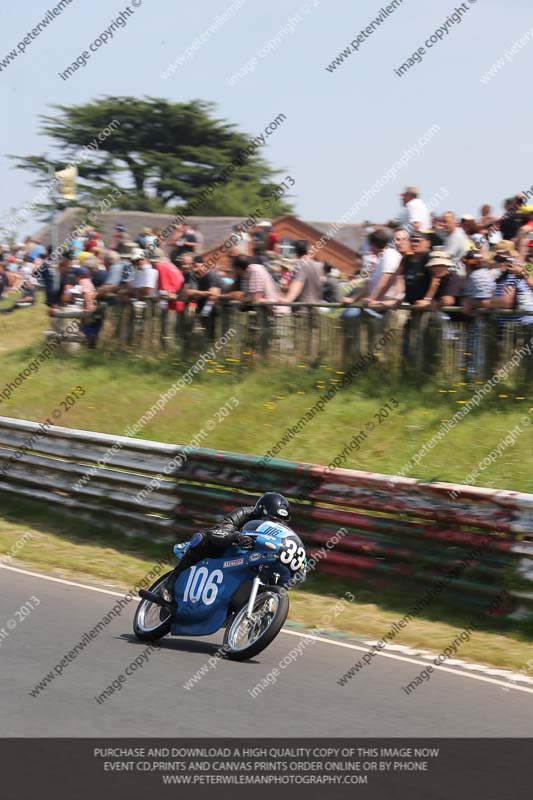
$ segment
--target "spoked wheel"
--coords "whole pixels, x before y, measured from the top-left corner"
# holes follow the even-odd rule
[[[263,650],[271,643],[278,634],[287,618],[289,607],[287,592],[277,587],[268,587],[257,595],[251,616],[247,618],[247,604],[242,607],[233,618],[226,629],[224,640],[224,649],[230,659],[240,661],[249,659]]]
[[[168,610],[154,603],[143,599],[139,604],[135,613],[133,625],[133,629],[136,636],[142,641],[156,641],[169,633],[171,627],[172,617]],[[150,587],[150,591],[169,601],[173,599],[164,588],[166,580],[171,573],[169,572],[162,576]]]

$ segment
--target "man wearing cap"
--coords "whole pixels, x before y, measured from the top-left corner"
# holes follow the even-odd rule
[[[404,255],[397,272],[397,278],[403,277],[405,285],[404,302],[413,305],[429,305],[433,297],[437,287],[432,285],[432,276],[427,266],[430,257],[431,239],[429,235],[421,232],[413,232],[409,239],[411,252]]]
[[[533,324],[533,294],[528,281],[524,276],[527,271],[517,264],[518,254],[512,242],[503,240],[500,244],[498,249],[493,256],[493,265],[501,270],[495,282],[495,293],[492,304],[496,308],[524,312],[525,316],[513,319],[523,324]],[[509,322],[503,316],[499,322]]]
[[[109,247],[112,250],[122,253],[126,251],[126,244],[128,237],[126,228],[123,224],[119,224],[115,226],[114,230]]]
[[[268,248],[268,243],[271,226],[271,222],[265,220],[258,223],[252,233],[252,244],[253,254],[256,259],[261,259]]]
[[[131,252],[130,259],[136,270],[133,282],[133,289],[136,296],[140,299],[155,294],[158,280],[158,274],[146,257],[145,253],[142,249],[138,249]]]
[[[428,231],[431,226],[431,219],[429,211],[425,203],[419,197],[419,191],[417,187],[409,185],[401,195],[402,201],[404,207],[397,219],[398,225],[410,231]]]
[[[467,276],[462,293],[461,306],[466,314],[471,315],[477,308],[487,308],[491,307],[495,288],[495,271],[491,269],[482,250],[470,250],[463,259],[467,270]]]
[[[464,258],[467,275],[461,298],[461,305],[465,314],[471,317],[466,328],[466,346],[465,350],[466,368],[466,375],[468,379],[474,379],[478,374],[485,360],[484,355],[485,351],[484,320],[478,316],[473,316],[475,311],[480,308],[491,308],[495,287],[495,271],[489,267],[485,252],[481,250],[475,249],[468,252]]]

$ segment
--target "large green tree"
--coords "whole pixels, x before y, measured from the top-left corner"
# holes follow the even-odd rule
[[[277,182],[278,171],[271,168],[257,149],[249,148],[252,139],[227,121],[215,117],[213,104],[199,100],[183,103],[172,103],[164,99],[106,96],[81,105],[69,106],[53,106],[54,114],[41,116],[41,133],[52,139],[57,155],[14,156],[17,167],[36,175],[35,185],[45,187],[50,179],[50,170],[57,171],[74,162],[79,169],[78,199],[73,205],[91,206],[117,188],[121,193],[112,206],[120,209],[187,214],[192,203],[196,215],[224,215],[247,216],[266,199],[271,197]],[[217,182],[217,189],[203,200],[202,193],[235,160],[240,163],[227,180]],[[269,214],[275,216],[292,210],[290,202],[282,198],[272,202]],[[50,204],[45,203],[40,206],[45,215],[49,213]]]

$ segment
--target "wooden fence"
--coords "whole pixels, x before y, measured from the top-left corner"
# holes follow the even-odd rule
[[[39,500],[133,533],[159,539],[184,540],[198,529],[212,524],[233,508],[251,503],[262,491],[279,490],[290,499],[293,510],[292,523],[312,553],[323,551],[318,570],[353,581],[370,581],[384,587],[395,583],[422,594],[445,584],[440,596],[485,608],[503,588],[512,597],[504,612],[533,618],[533,495],[447,484],[422,484],[413,479],[325,467],[319,465],[187,447],[57,427],[0,417],[0,508],[2,495]],[[140,502],[138,495],[159,475],[158,486]],[[330,550],[328,543],[341,529],[340,541]],[[169,463],[180,464],[169,471]]]
[[[238,303],[222,302],[211,325],[207,325],[191,308],[180,314],[162,309],[156,298],[148,298],[144,301],[114,300],[107,308],[99,346],[154,353],[158,352],[176,355],[186,360],[205,351],[231,329],[233,333],[219,353],[220,359],[245,366],[265,361],[293,365],[325,365],[342,371],[373,350],[375,343],[385,332],[390,333],[387,346],[380,352],[379,363],[383,372],[396,376],[407,373],[417,380],[471,381],[488,379],[521,348],[528,344],[530,350],[514,372],[513,381],[518,388],[533,384],[533,325],[522,324],[514,312],[482,310],[469,319],[456,307],[438,313],[411,307],[370,312],[362,308],[358,317],[344,318],[345,306],[295,303],[291,305],[292,313],[274,314],[270,304],[260,304],[243,310]],[[56,326],[59,317],[63,328],[81,313],[77,309],[56,311]],[[59,326],[50,336],[58,336]]]

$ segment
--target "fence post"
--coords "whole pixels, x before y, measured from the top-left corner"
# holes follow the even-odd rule
[[[168,347],[168,343],[169,337],[168,333],[169,317],[168,302],[161,301],[164,305],[159,305],[160,311],[159,315],[160,317],[160,346],[163,351],[167,351]]]
[[[316,357],[316,347],[314,347],[314,315],[313,317],[314,308],[308,305],[306,308],[306,317],[307,339],[307,357],[309,361],[313,361]]]
[[[354,317],[345,317],[341,320],[343,327],[343,366],[348,366],[360,360],[361,356],[361,337],[362,313]]]
[[[530,354],[523,357],[523,363],[520,364],[518,370],[518,384],[523,391],[528,386],[533,385],[533,355],[530,351]],[[522,330],[521,345],[533,345],[533,325],[522,325]]]
[[[190,357],[196,348],[209,346],[214,335],[224,335],[232,326],[237,331],[227,352],[239,356],[248,349],[259,355],[316,365],[322,359],[343,368],[358,361],[364,353],[373,352],[377,337],[392,326],[398,329],[398,342],[385,355],[387,374],[400,371],[416,381],[436,377],[439,370],[447,380],[489,378],[497,368],[499,360],[516,348],[526,335],[526,331],[511,333],[513,315],[508,315],[509,323],[502,322],[503,312],[487,313],[482,311],[470,319],[456,309],[436,313],[414,307],[385,311],[379,320],[356,306],[338,309],[340,314],[321,314],[319,308],[306,303],[296,304],[292,307],[293,314],[274,316],[270,304],[253,304],[244,311],[237,304],[220,302],[217,306],[216,327],[200,328],[200,318],[187,308],[178,313],[175,328],[172,322],[173,316],[160,307],[156,297],[139,300],[118,297],[116,305],[110,305],[110,313],[103,339],[114,338],[127,347],[159,348],[165,351],[173,350],[170,340],[174,341],[182,357]],[[524,386],[533,382],[533,358],[528,358],[521,366],[516,379]],[[506,325],[511,332],[502,337],[502,330]],[[407,318],[402,331],[401,326],[406,314]]]
[[[434,377],[436,373],[445,371],[444,339],[446,330],[450,333],[450,325],[446,329],[443,324],[446,320],[439,320],[437,316],[427,311],[420,311],[419,316],[417,333],[415,374],[417,381]]]
[[[257,314],[259,332],[258,351],[261,355],[265,356],[268,354],[269,346],[269,335],[270,331],[269,322],[269,310],[266,306],[260,305]]]
[[[493,315],[482,315],[483,325],[480,335],[485,338],[485,357],[483,367],[483,380],[487,380],[494,375],[497,367],[498,359],[498,329],[499,323]]]

